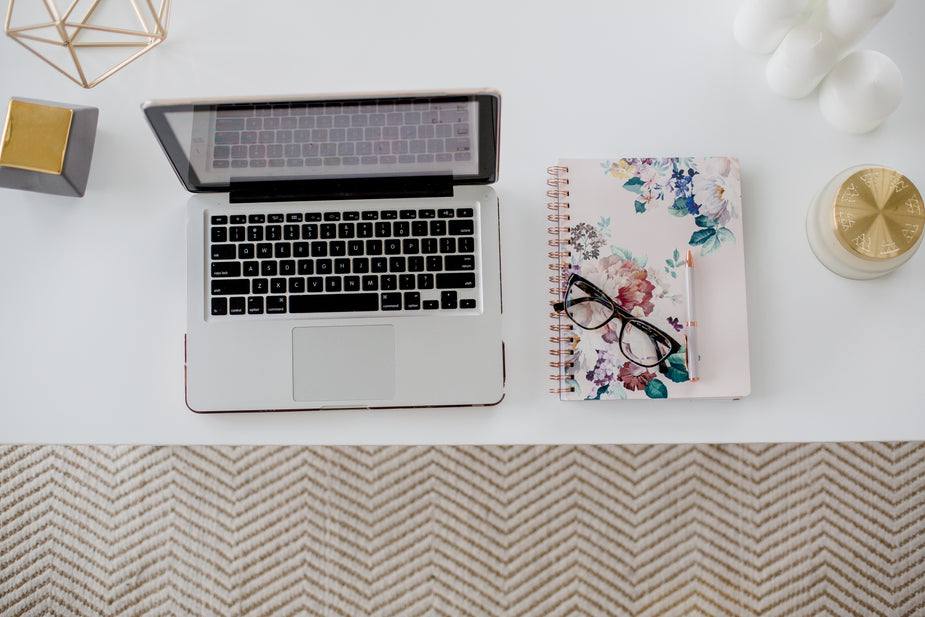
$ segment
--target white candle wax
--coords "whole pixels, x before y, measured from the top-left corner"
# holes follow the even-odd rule
[[[841,49],[846,50],[853,46],[877,24],[894,6],[896,0],[825,0],[823,26],[837,38]]]
[[[846,132],[863,133],[873,130],[898,107],[903,96],[904,86],[902,74],[892,60],[884,54],[871,50],[860,50],[850,54],[840,61],[823,82],[819,94],[819,104],[823,117],[833,126]]]
[[[771,53],[776,48],[807,6],[809,0],[743,0],[733,22],[733,34],[740,46],[753,53]]]
[[[766,78],[771,89],[777,94],[790,98],[801,98],[809,94],[836,63],[838,56],[838,51],[835,39],[826,30],[807,24],[796,27],[789,32],[769,59],[766,68]]]

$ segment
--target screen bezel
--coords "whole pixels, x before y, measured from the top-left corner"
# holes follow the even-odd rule
[[[481,90],[476,91],[395,93],[254,98],[250,99],[209,99],[181,101],[148,101],[141,106],[146,118],[181,183],[189,192],[229,192],[233,186],[250,190],[270,183],[303,180],[300,176],[286,177],[274,176],[263,179],[244,179],[239,182],[208,183],[199,178],[168,117],[169,114],[211,111],[219,107],[238,105],[265,105],[303,103],[316,105],[320,103],[367,104],[374,102],[399,102],[472,100],[478,105],[478,171],[474,174],[452,176],[452,184],[489,184],[497,181],[499,162],[500,128],[500,94],[495,91]],[[334,174],[321,177],[348,180],[355,176]],[[392,175],[379,177],[394,179],[400,177],[417,178],[421,175]]]

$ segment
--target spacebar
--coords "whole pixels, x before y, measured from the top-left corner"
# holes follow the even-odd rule
[[[322,294],[300,295],[293,295],[289,297],[289,313],[351,312],[356,311],[374,311],[379,309],[379,296],[375,293],[334,294],[324,293]]]

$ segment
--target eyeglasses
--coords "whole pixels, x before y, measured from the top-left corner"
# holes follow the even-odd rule
[[[643,367],[652,367],[660,364],[671,355],[680,351],[681,347],[671,336],[648,322],[634,316],[618,304],[601,289],[580,276],[574,274],[569,277],[563,301],[555,303],[553,307],[556,312],[564,312],[574,323],[582,328],[592,330],[601,328],[615,317],[619,319],[621,323],[619,338],[620,349],[625,357],[632,362]]]

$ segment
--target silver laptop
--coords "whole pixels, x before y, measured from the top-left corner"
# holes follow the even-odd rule
[[[186,402],[196,412],[305,409],[491,405],[501,401],[504,386],[499,237],[499,201],[491,186],[498,173],[500,98],[495,91],[369,94],[248,100],[148,101],[142,110],[183,185],[194,194],[188,202],[188,297],[186,347]]]

